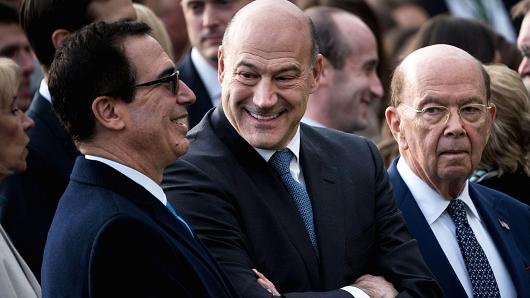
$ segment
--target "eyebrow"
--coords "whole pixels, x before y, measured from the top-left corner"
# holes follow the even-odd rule
[[[159,79],[169,76],[175,72],[176,70],[176,68],[174,67],[169,67],[165,69],[158,75],[157,79]]]
[[[432,104],[432,103],[440,105],[442,105],[441,99],[436,97],[426,97],[420,100],[419,108],[420,107],[422,107],[428,104]],[[459,106],[464,105],[471,103],[481,103],[483,102],[483,98],[472,96],[473,97],[468,97],[463,100],[459,105]]]
[[[291,64],[292,65],[287,65],[273,71],[275,74],[282,73],[290,71],[292,71],[296,72],[297,75],[301,73],[302,72],[298,66]],[[245,61],[240,61],[235,65],[235,69],[236,69],[241,66],[250,68],[253,70],[257,71],[258,68],[255,65]]]

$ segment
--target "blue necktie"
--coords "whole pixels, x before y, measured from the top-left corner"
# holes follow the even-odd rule
[[[176,212],[169,202],[168,203],[167,201],[166,206],[169,210],[175,217],[178,220],[186,227],[190,234],[193,239],[194,237],[194,235],[191,229],[187,223],[186,223],[184,219],[183,219],[179,216],[178,216]]]
[[[447,211],[455,224],[457,241],[459,245],[464,261],[467,270],[472,284],[473,294],[474,298],[496,297],[500,297],[500,293],[494,275],[487,258],[484,252],[476,238],[467,220],[465,205],[461,200],[456,199],[451,201],[447,209]]]
[[[317,256],[319,255],[317,241],[314,227],[312,205],[308,194],[305,188],[293,178],[290,172],[290,163],[293,155],[289,149],[285,149],[280,151],[275,152],[268,162],[277,172],[280,176],[282,181],[287,188],[291,196],[295,203],[308,234],[314,250]]]

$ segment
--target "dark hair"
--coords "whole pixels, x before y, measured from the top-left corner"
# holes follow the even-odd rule
[[[411,46],[410,52],[423,47],[436,44],[449,44],[464,50],[483,63],[489,63],[493,62],[495,56],[496,42],[496,37],[494,32],[488,27],[476,21],[463,18],[444,15],[438,15],[430,20],[421,27],[416,36]]]
[[[73,32],[92,22],[93,18],[87,11],[89,3],[93,0],[23,0],[20,9],[20,23],[25,32],[32,47],[40,63],[48,70],[52,62],[56,51],[51,39],[53,32],[58,29],[64,29]]]
[[[347,37],[344,37],[333,19],[334,14],[345,13],[347,12],[337,8],[330,7],[318,6],[316,7],[310,8],[304,12],[311,20],[315,28],[317,36],[317,42],[320,52],[331,64],[336,69],[342,69],[344,66],[348,57],[351,53],[351,49],[348,43],[345,41]]]
[[[124,50],[123,39],[130,36],[136,36],[149,33],[149,28],[145,23],[121,21],[114,23],[97,22],[87,26],[68,38],[62,48],[58,51],[49,71],[49,89],[53,99],[53,108],[65,126],[75,142],[87,141],[93,136],[95,124],[91,106],[95,98],[99,96],[109,96],[120,99],[126,102],[131,102],[133,97],[133,89],[129,87],[135,84],[136,78],[134,66],[129,62]]]
[[[0,23],[6,24],[10,24],[15,23],[18,25],[19,19],[17,11],[13,8],[2,3],[0,3]]]

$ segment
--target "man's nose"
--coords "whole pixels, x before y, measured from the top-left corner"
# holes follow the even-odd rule
[[[209,4],[206,4],[203,13],[202,17],[202,21],[203,27],[213,27],[219,25],[219,13],[216,8]]]
[[[192,90],[183,82],[179,80],[179,90],[176,96],[177,98],[177,103],[183,105],[188,106],[192,104],[196,101],[196,97]]]
[[[262,78],[256,86],[253,99],[253,103],[257,106],[261,108],[269,108],[274,106],[278,100],[278,98],[276,90],[270,79]]]

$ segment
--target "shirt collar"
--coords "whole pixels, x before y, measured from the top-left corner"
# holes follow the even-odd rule
[[[405,183],[408,187],[429,225],[433,224],[442,214],[446,209],[450,202],[444,198],[414,173],[408,165],[404,158],[399,158],[397,165],[397,169]],[[466,180],[464,188],[461,194],[456,199],[462,200],[471,212],[471,214],[480,220],[480,217],[469,194],[469,182]]]
[[[105,164],[113,168],[117,171],[121,173],[135,182],[144,188],[161,202],[165,206],[167,203],[167,199],[165,194],[160,186],[150,178],[136,170],[111,160],[101,157],[90,155],[85,155],[85,159],[97,161]]]
[[[219,100],[221,96],[221,88],[218,77],[217,69],[211,66],[206,60],[199,52],[196,48],[192,48],[191,53],[191,59],[193,63],[196,68],[200,78],[204,84],[211,99],[214,106],[217,106]]]
[[[51,104],[51,95],[49,91],[49,89],[47,83],[45,79],[42,79],[40,84],[39,91],[40,95],[50,102]]]
[[[300,126],[299,124],[297,131],[286,147],[287,148],[294,154],[297,161],[299,161],[300,141]],[[271,150],[256,148],[254,148],[267,163],[269,160],[276,151],[277,150]]]
[[[315,127],[325,127],[324,125],[319,122],[305,116],[303,118],[302,116],[301,122],[302,122],[308,125]]]

